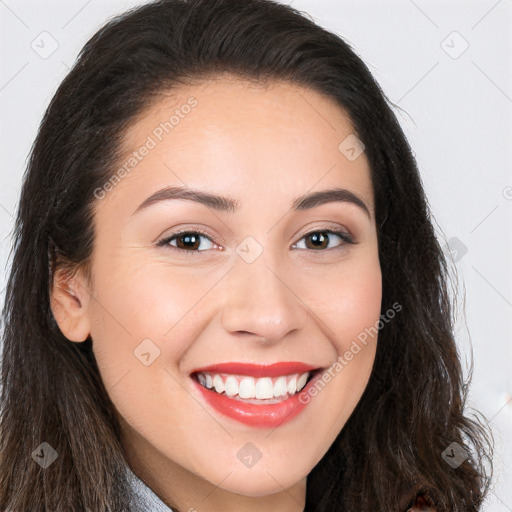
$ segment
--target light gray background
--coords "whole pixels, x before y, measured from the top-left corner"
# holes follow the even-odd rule
[[[344,37],[368,65],[391,101],[399,107],[396,112],[416,154],[440,239],[444,245],[447,241],[454,257],[453,268],[459,275],[459,305],[458,342],[467,367],[474,358],[474,371],[469,404],[483,412],[493,428],[497,442],[496,471],[493,491],[484,509],[488,512],[512,511],[512,493],[507,481],[512,481],[512,271],[512,180],[510,148],[512,129],[512,0],[451,1],[411,0],[291,0],[288,4],[308,13],[320,24]],[[140,3],[135,0],[80,0],[54,1],[0,0],[1,47],[0,92],[0,135],[2,154],[0,200],[0,291],[3,304],[11,232],[27,156],[45,108],[84,44],[108,18]],[[467,327],[463,314],[465,286]]]

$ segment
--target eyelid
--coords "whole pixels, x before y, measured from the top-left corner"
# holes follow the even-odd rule
[[[168,245],[170,240],[174,239],[180,236],[185,234],[196,233],[201,235],[207,239],[215,246],[223,250],[223,247],[215,242],[211,236],[206,232],[199,228],[184,228],[186,229],[181,229],[166,236],[159,238],[156,244],[158,247],[165,246],[171,249],[177,250],[182,252],[193,253],[198,253],[207,252],[206,250],[196,251],[189,251],[172,246]]]
[[[310,230],[302,234],[299,240],[313,233],[320,232],[325,232],[338,235],[344,239],[347,243],[351,243],[355,244],[356,243],[353,236],[346,228],[342,228],[337,226],[330,226],[324,225],[326,226],[316,226]]]
[[[300,238],[298,238],[297,242],[293,243],[291,247],[295,250],[305,251],[308,253],[331,253],[331,251],[341,250],[345,249],[347,245],[356,245],[357,243],[352,235],[346,229],[346,231],[340,228],[324,227],[316,227],[302,234]],[[341,243],[336,246],[331,248],[318,250],[310,249],[296,249],[297,245],[305,238],[314,233],[326,233],[329,235],[334,235],[341,239]]]

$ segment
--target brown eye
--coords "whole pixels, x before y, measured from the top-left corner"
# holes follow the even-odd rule
[[[200,239],[201,237],[195,234],[181,234],[183,235],[176,236],[177,246],[180,249],[191,250],[195,250],[199,248],[200,244]]]
[[[311,244],[306,243],[306,247],[309,249],[322,249],[326,248],[329,244],[330,238],[329,240],[329,235],[325,232],[317,232],[312,234],[305,237],[306,241],[309,240]]]
[[[300,240],[306,240],[305,246],[304,248],[308,250],[321,251],[324,249],[334,249],[345,245],[354,243],[352,239],[348,234],[341,231],[325,230],[317,230],[307,234]],[[335,243],[337,244],[329,248],[329,244],[336,242],[336,238],[341,239],[341,242]],[[296,244],[292,247],[297,248],[300,244]]]
[[[191,253],[198,252],[202,252],[214,247],[219,247],[207,236],[199,232],[191,231],[187,231],[174,234],[161,240],[157,244],[157,246],[165,246],[174,249],[184,251]],[[203,239],[207,240],[211,247],[203,248],[199,251],[200,244],[204,245]]]

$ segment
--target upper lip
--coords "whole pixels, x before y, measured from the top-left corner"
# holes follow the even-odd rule
[[[233,362],[219,363],[195,369],[190,373],[205,372],[234,374],[247,375],[255,377],[274,377],[298,373],[303,373],[321,368],[300,362],[288,362],[279,362],[265,365],[239,362]]]

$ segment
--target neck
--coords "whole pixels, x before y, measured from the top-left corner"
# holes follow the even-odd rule
[[[306,494],[306,477],[292,486],[269,494],[251,496],[230,491],[225,488],[229,486],[229,471],[216,485],[163,456],[151,445],[128,425],[122,421],[121,440],[127,461],[135,475],[139,478],[168,506],[175,512],[233,512],[245,511],[243,512],[303,512],[305,508]],[[268,478],[272,480],[270,473]]]

